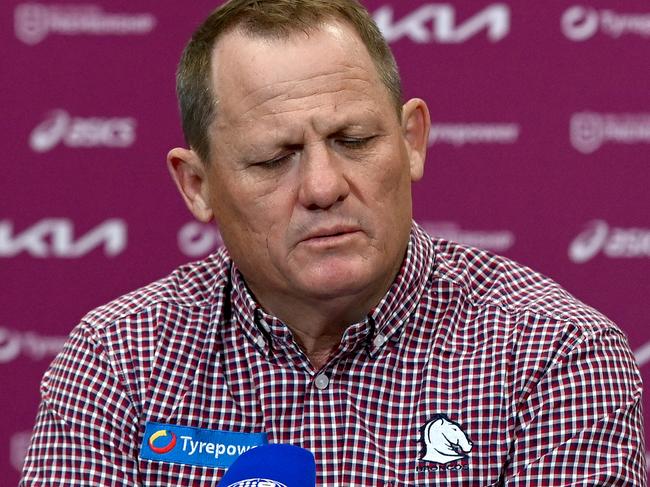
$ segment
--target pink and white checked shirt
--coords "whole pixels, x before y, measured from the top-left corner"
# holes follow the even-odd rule
[[[321,370],[314,370],[293,339],[289,329],[257,306],[225,249],[201,261],[181,267],[169,276],[87,314],[42,380],[42,401],[21,485],[109,486],[118,485],[166,486],[187,485],[215,485],[224,473],[222,469],[141,460],[139,452],[146,421],[240,432],[267,432],[269,442],[298,444],[312,451],[317,459],[318,486],[624,486],[646,485],[640,378],[624,334],[605,317],[574,299],[550,280],[504,258],[442,240],[433,240],[414,224],[406,258],[393,287],[366,319],[347,328],[338,350]],[[447,462],[433,455],[443,445],[454,460]]]

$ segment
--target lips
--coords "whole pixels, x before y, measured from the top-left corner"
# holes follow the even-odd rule
[[[340,240],[357,233],[361,230],[357,227],[343,226],[335,226],[333,227],[329,227],[316,229],[308,233],[302,240],[302,242],[309,243],[316,243],[321,242],[325,243]]]

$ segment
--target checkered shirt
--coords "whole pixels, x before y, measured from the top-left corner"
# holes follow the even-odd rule
[[[390,290],[364,321],[349,326],[337,350],[323,368],[315,371],[285,325],[259,308],[226,250],[176,270],[172,275],[89,313],[72,333],[68,343],[46,373],[41,385],[42,400],[24,469],[23,486],[216,485],[225,470],[140,459],[139,454],[147,421],[237,432],[267,432],[269,442],[295,444],[313,451],[317,462],[317,486],[640,486],[646,484],[640,377],[624,334],[605,317],[573,298],[552,281],[524,267],[490,253],[431,238],[414,224],[405,261]]]

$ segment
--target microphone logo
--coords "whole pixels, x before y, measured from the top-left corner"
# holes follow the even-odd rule
[[[229,485],[226,487],[288,487],[284,484],[273,480],[258,478],[254,478],[252,479],[247,479],[236,482]]]

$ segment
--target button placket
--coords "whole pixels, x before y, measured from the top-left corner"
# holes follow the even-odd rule
[[[315,377],[314,382],[314,386],[319,390],[324,390],[329,386],[330,380],[326,373],[320,373]]]
[[[373,340],[373,345],[377,348],[379,348],[384,345],[387,341],[388,340],[386,336],[382,334],[378,334]]]
[[[266,342],[265,338],[261,335],[258,335],[256,339],[255,340],[256,345],[261,349],[264,349]]]

